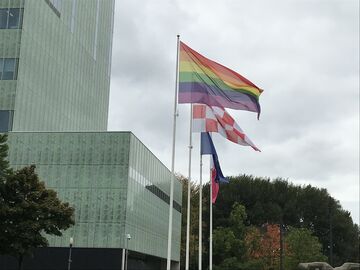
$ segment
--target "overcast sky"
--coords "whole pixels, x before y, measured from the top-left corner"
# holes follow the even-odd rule
[[[217,134],[213,136],[224,175],[251,174],[257,176],[285,178],[295,184],[310,184],[317,187],[327,188],[331,195],[340,201],[343,207],[350,211],[355,222],[359,224],[359,2],[355,0],[285,0],[281,1],[199,0],[154,0],[150,1],[132,0],[116,0],[109,119],[108,130],[131,130],[167,167],[171,167],[172,122],[175,81],[176,35],[180,33],[182,41],[205,56],[238,72],[264,90],[260,98],[262,113],[259,122],[255,113],[229,110],[244,131],[263,152],[256,152],[250,148],[234,144]],[[188,168],[189,105],[181,103],[177,122],[175,171],[186,176]],[[199,180],[199,134],[194,134],[193,169],[194,180]],[[205,172],[203,179],[208,182],[209,176]],[[206,158],[204,172],[209,171]]]

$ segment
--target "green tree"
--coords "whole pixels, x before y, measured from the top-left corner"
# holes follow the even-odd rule
[[[219,227],[213,231],[213,241],[214,245],[213,256],[214,264],[217,265],[217,269],[242,269],[242,260],[246,254],[245,245],[245,237],[246,227],[244,223],[247,217],[245,207],[239,203],[235,202],[232,208],[229,219],[229,227]]]
[[[326,261],[327,257],[322,254],[322,246],[317,237],[312,235],[311,231],[307,229],[303,228],[291,228],[288,233],[285,240],[287,249],[285,260],[285,268],[291,270],[296,270],[299,263],[304,262],[322,261]]]
[[[266,223],[283,224],[282,228],[286,231],[290,226],[300,228],[306,228],[312,231],[315,236],[319,238],[324,253],[328,258],[330,253],[331,232],[332,230],[333,258],[334,265],[340,265],[347,261],[359,261],[359,233],[358,226],[354,224],[350,216],[349,212],[344,210],[338,202],[330,196],[326,189],[320,189],[309,185],[305,186],[296,186],[283,179],[276,179],[272,181],[268,178],[255,177],[245,175],[241,175],[236,177],[230,177],[230,183],[222,186],[216,203],[214,209],[214,227],[224,227],[229,226],[229,218],[233,203],[238,202],[246,207],[247,216],[246,225],[253,225],[259,227]]]
[[[7,159],[8,151],[7,139],[7,135],[5,134],[0,134],[0,181],[3,181],[4,179],[11,171],[9,167],[9,163]]]
[[[0,197],[0,253],[15,256],[18,260],[19,269],[22,269],[22,262],[25,255],[31,254],[34,248],[48,246],[48,242],[44,236],[46,234],[61,236],[62,232],[74,224],[74,209],[67,203],[63,203],[58,199],[55,191],[46,188],[44,182],[40,181],[38,176],[35,172],[35,166],[33,165],[21,169],[10,174],[1,182]]]

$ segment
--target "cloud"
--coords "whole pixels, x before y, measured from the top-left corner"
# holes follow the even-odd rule
[[[332,195],[351,208],[353,217],[358,217],[359,193],[359,27],[359,3],[355,0],[342,1],[338,0],[319,1],[301,0],[264,1],[256,0],[248,2],[233,0],[216,1],[184,0],[171,1],[159,0],[150,1],[122,0],[116,2],[109,121],[109,130],[131,130],[170,169],[175,78],[176,35],[180,34],[183,41],[204,55],[237,71],[265,90],[261,97],[262,115],[258,122],[254,113],[229,110],[243,129],[263,152],[258,153],[249,148],[242,147],[213,135],[224,173],[230,176],[245,173],[259,176],[284,177],[295,183],[310,183],[315,186],[327,188]],[[176,146],[176,171],[187,176],[189,115],[189,105],[179,105]],[[193,174],[195,179],[199,179],[198,135],[194,135]],[[209,179],[206,172],[203,179]]]

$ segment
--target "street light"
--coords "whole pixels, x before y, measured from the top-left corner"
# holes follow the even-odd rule
[[[71,268],[71,262],[72,262],[71,258],[72,246],[74,241],[72,236],[71,238],[70,236],[69,243],[69,251],[68,266],[68,270],[72,269]]]
[[[127,247],[123,248],[122,257],[122,265],[121,269],[123,270],[127,270],[128,253],[128,241],[131,240],[131,235],[129,234],[125,234],[126,240],[126,246]]]
[[[130,234],[126,234],[126,240],[127,238],[126,245],[126,255],[125,266],[125,270],[129,269],[128,268],[128,243],[131,239],[131,235]]]

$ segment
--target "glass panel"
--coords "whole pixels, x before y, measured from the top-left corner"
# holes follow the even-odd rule
[[[8,9],[0,9],[0,29],[6,29],[7,27],[7,21],[8,13]]]
[[[3,67],[3,59],[0,58],[0,81],[2,79]]]
[[[13,80],[17,80],[18,69],[19,63],[19,58],[16,58],[15,61],[15,67]]]
[[[14,76],[15,66],[15,59],[11,58],[5,58],[4,61],[4,66],[2,80],[13,80]]]
[[[5,110],[0,110],[0,132],[6,132],[10,130],[11,130],[11,111]]]
[[[11,29],[15,29],[19,28],[20,16],[20,9],[18,8],[10,8],[9,11],[9,15],[8,28]]]
[[[22,7],[20,10],[20,19],[19,28],[21,29],[22,28],[23,20],[24,9]]]

